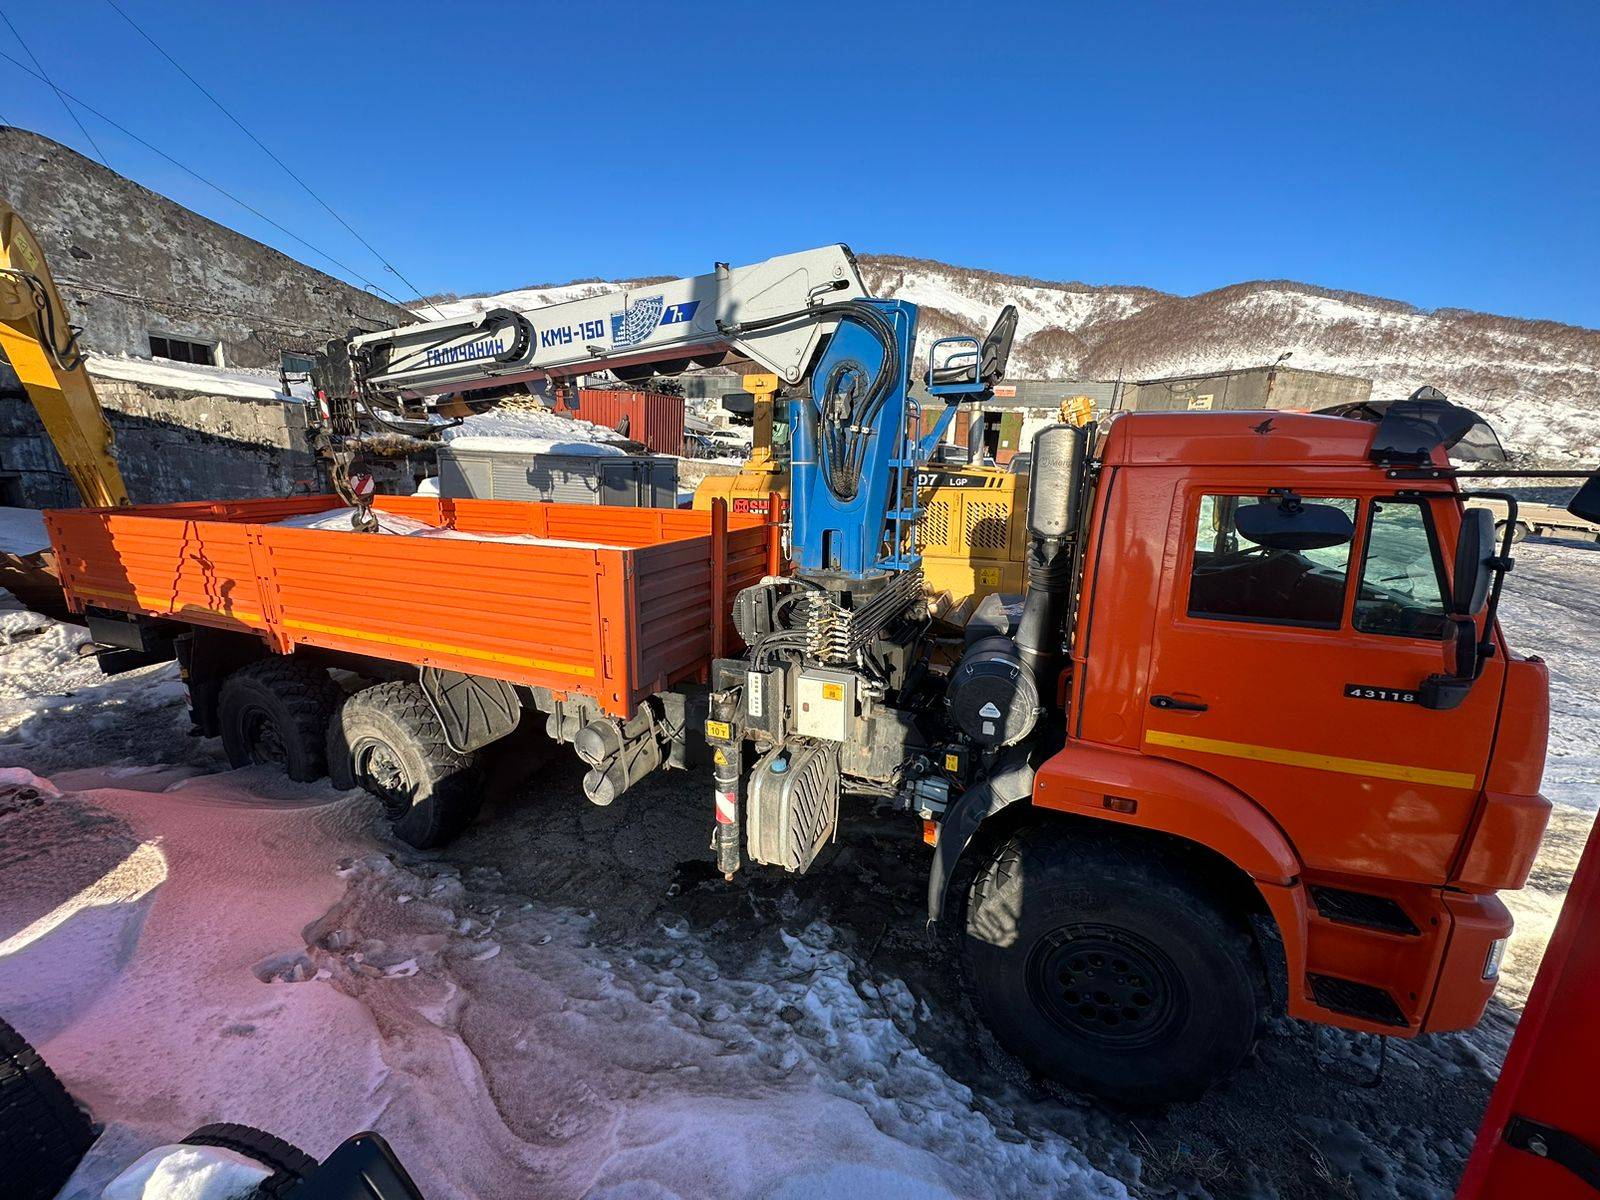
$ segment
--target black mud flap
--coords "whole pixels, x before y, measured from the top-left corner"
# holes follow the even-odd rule
[[[292,1200],[423,1200],[423,1196],[386,1141],[377,1133],[367,1132],[352,1137],[343,1142],[301,1187],[292,1193]]]
[[[516,728],[521,718],[521,702],[514,687],[505,681],[431,667],[422,667],[420,685],[444,732],[451,749],[462,754],[470,753],[506,736]]]

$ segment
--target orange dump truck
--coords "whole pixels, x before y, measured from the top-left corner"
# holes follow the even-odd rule
[[[51,512],[47,521],[69,607],[86,615],[108,671],[177,657],[190,688],[196,725],[207,735],[220,735],[234,765],[277,761],[295,778],[314,779],[331,767],[336,780],[390,795],[425,793],[396,824],[399,835],[420,845],[440,844],[460,829],[477,805],[470,753],[505,734],[522,718],[514,687],[526,688],[562,741],[573,741],[594,768],[585,787],[604,803],[666,759],[682,765],[683,738],[662,737],[664,721],[681,729],[695,701],[675,687],[703,678],[709,663],[735,637],[729,617],[731,596],[780,567],[777,527],[756,516],[662,510],[383,496],[374,504],[379,520],[425,536],[387,536],[340,529],[338,497],[310,497]],[[327,672],[331,666],[388,682],[346,698]],[[324,513],[331,528],[294,527],[296,521]],[[418,751],[416,736],[425,716],[438,720]]]

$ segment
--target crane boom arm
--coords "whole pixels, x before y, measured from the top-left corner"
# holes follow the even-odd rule
[[[838,324],[838,316],[814,310],[867,295],[854,258],[846,246],[835,245],[776,257],[743,268],[720,264],[708,274],[644,285],[530,310],[498,308],[460,318],[411,325],[355,336],[348,343],[352,368],[362,392],[405,400],[524,384],[534,385],[603,370],[709,357],[729,351],[754,361],[792,385],[804,378],[820,343]]]
[[[88,376],[62,301],[38,243],[19,214],[0,200],[0,348],[20,380],[85,503],[98,508],[129,504],[128,492],[112,452],[112,434]]]

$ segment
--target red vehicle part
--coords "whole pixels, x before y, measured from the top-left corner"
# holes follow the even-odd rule
[[[1486,1112],[1457,1194],[1457,1200],[1593,1200],[1600,1192],[1600,1105],[1595,1102],[1594,1085],[1600,1074],[1600,1028],[1594,1016],[1600,1003],[1600,836],[1591,833]]]

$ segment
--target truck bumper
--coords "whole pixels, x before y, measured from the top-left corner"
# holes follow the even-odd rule
[[[1434,996],[1418,1032],[1444,1032],[1470,1029],[1480,1021],[1498,980],[1499,960],[1514,924],[1510,912],[1496,896],[1445,891],[1442,898],[1451,920],[1451,929],[1438,974]]]

